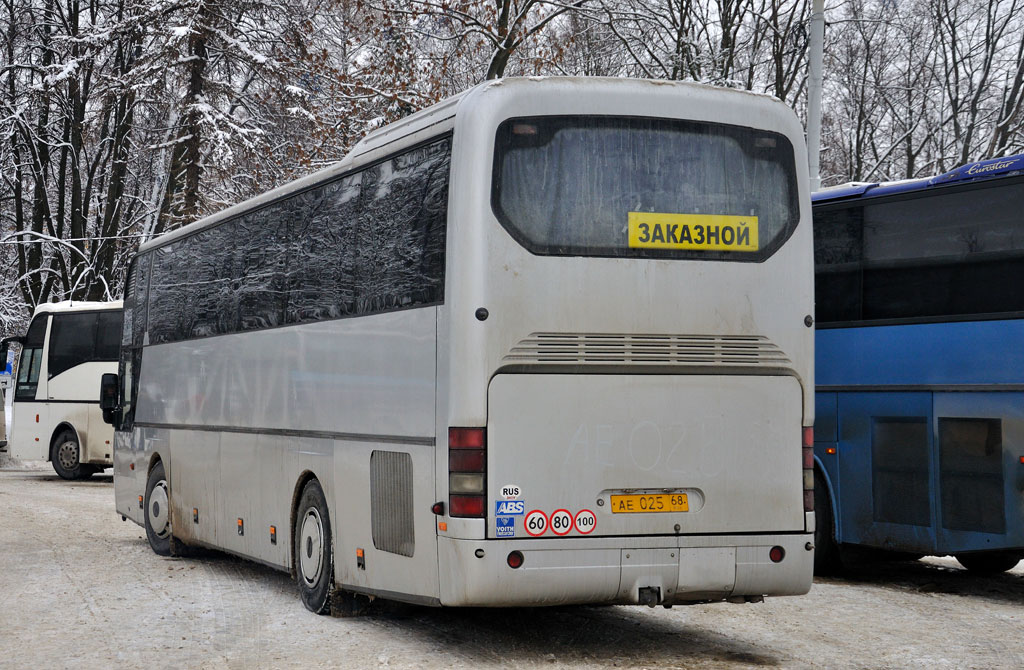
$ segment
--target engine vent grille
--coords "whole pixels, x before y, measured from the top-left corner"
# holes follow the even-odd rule
[[[371,454],[370,470],[371,526],[373,545],[379,550],[412,557],[414,553],[413,468],[410,453],[374,450]]]
[[[503,359],[506,364],[626,364],[707,366],[788,367],[792,363],[778,346],[761,336],[649,335],[636,335],[577,333],[533,333],[517,343]]]

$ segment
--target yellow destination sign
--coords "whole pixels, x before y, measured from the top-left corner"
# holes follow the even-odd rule
[[[628,212],[628,243],[630,248],[668,249],[753,252],[759,250],[758,235],[758,216],[749,216]]]

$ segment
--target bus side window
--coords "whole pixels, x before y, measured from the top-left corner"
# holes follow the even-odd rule
[[[42,359],[42,353],[48,319],[48,315],[44,314],[36,317],[28,329],[18,368],[18,378],[15,396],[15,400],[35,400]]]

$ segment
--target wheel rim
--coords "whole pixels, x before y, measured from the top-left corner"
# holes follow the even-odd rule
[[[300,528],[299,547],[299,559],[301,575],[306,585],[311,587],[318,582],[322,571],[323,541],[323,525],[318,511],[311,507],[305,514]]]
[[[166,480],[159,480],[151,491],[147,505],[150,526],[156,536],[162,539],[167,537],[170,534],[168,508],[168,496]]]
[[[64,470],[72,470],[79,465],[79,450],[77,441],[73,440],[65,440],[59,446],[57,452],[58,462]]]

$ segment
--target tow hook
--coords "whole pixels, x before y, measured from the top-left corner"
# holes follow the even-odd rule
[[[641,587],[638,592],[638,601],[640,605],[645,605],[653,609],[661,601],[660,588],[656,587]]]

